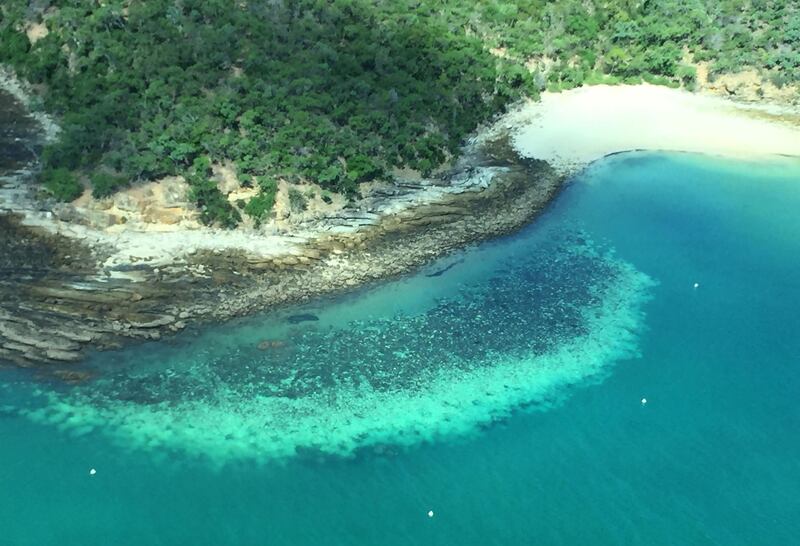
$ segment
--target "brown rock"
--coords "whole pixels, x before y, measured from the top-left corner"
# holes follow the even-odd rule
[[[48,359],[52,360],[63,361],[75,361],[81,359],[81,354],[76,351],[66,351],[55,349],[49,349],[45,351],[45,355]]]
[[[148,207],[143,214],[143,220],[148,223],[172,225],[179,223],[183,216],[183,211],[179,208]]]
[[[77,210],[75,206],[67,203],[59,203],[53,206],[52,211],[53,215],[60,221],[74,223],[85,223],[85,219]]]
[[[262,340],[257,346],[258,350],[263,350],[278,349],[283,347],[286,345],[284,341],[280,340]]]
[[[69,384],[76,384],[81,383],[93,377],[91,373],[86,371],[68,370],[59,369],[52,372],[54,376]]]
[[[86,220],[91,226],[102,229],[112,226],[119,223],[119,217],[99,210],[89,210],[86,214]]]
[[[140,204],[138,200],[130,195],[123,192],[121,192],[114,196],[114,203],[117,208],[124,211],[131,212],[138,212]]]
[[[159,316],[147,316],[146,318],[151,320],[130,321],[131,326],[138,328],[154,328],[171,324],[175,322],[175,317],[171,315],[163,315]],[[144,319],[146,315],[142,315],[138,318]]]
[[[160,184],[162,191],[162,201],[166,208],[184,207],[188,204],[187,199],[188,185],[181,177],[169,177],[161,180]]]

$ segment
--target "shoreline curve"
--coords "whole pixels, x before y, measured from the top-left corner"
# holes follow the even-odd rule
[[[0,360],[24,367],[45,365],[57,377],[76,383],[85,378],[75,366],[89,348],[112,348],[137,340],[156,340],[192,325],[216,322],[355,289],[368,284],[403,275],[453,251],[487,239],[511,233],[531,222],[553,200],[567,179],[602,157],[631,150],[663,150],[765,157],[774,154],[800,156],[800,113],[786,108],[743,105],[724,99],[648,85],[586,87],[555,94],[544,94],[541,102],[522,104],[473,137],[461,161],[437,179],[424,181],[368,204],[348,218],[329,219],[275,239],[261,235],[205,229],[168,233],[107,233],[55,219],[32,201],[16,202],[32,172],[5,177],[0,200],[5,230],[55,253],[43,277],[13,279],[3,290],[5,304],[0,307]],[[16,311],[22,303],[29,309],[23,317]]]

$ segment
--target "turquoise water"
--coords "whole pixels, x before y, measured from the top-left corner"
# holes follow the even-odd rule
[[[0,379],[0,541],[1,545],[210,544],[793,544],[800,533],[800,413],[800,312],[800,162],[749,163],[696,156],[634,153],[607,158],[573,182],[540,221],[519,234],[451,257],[412,277],[335,300],[181,336],[171,342],[94,356],[88,366],[104,370],[97,380],[76,389],[32,382],[25,373],[5,371]],[[318,320],[291,322],[289,315],[309,314]],[[277,341],[264,351],[256,346],[265,340]]]

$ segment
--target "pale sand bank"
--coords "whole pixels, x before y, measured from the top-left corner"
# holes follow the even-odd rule
[[[746,106],[717,97],[695,94],[686,91],[644,84],[632,86],[590,86],[559,93],[544,93],[540,102],[530,102],[508,116],[504,124],[516,128],[515,146],[522,155],[546,161],[563,173],[574,173],[593,161],[613,153],[632,150],[653,150],[695,152],[744,158],[761,157],[778,154],[800,156],[800,127],[779,119],[796,117],[798,112],[778,110],[774,107]]]

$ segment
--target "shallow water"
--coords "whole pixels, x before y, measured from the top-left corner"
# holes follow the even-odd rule
[[[453,256],[412,277],[340,299],[180,336],[172,342],[94,356],[90,365],[104,371],[97,381],[75,389],[33,383],[21,372],[0,375],[0,544],[778,544],[791,544],[800,531],[800,412],[797,408],[800,303],[800,162],[747,163],[696,156],[634,153],[607,158],[574,181],[539,222],[519,234]],[[312,314],[319,320],[292,323],[289,315]],[[265,350],[256,348],[263,340],[278,341]]]

